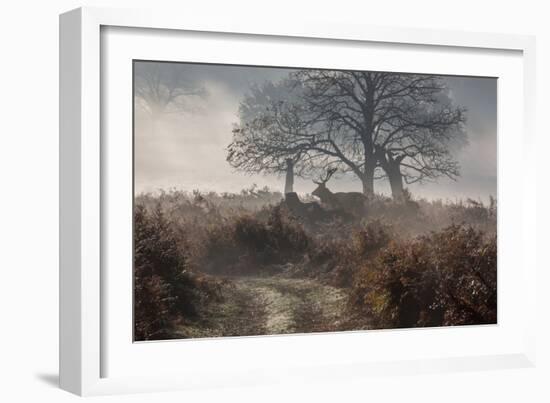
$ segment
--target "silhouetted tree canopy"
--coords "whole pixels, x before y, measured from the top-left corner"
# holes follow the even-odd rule
[[[394,197],[401,197],[404,183],[418,182],[444,176],[455,179],[459,174],[459,165],[452,155],[451,148],[467,141],[463,126],[465,119],[464,109],[454,106],[442,79],[435,76],[411,74],[349,71],[300,70],[290,74],[286,80],[253,87],[240,106],[239,123],[235,125],[233,141],[228,148],[228,160],[232,166],[245,171],[271,173],[284,171],[285,159],[292,158],[299,176],[318,170],[325,170],[328,166],[336,167],[342,172],[352,172],[362,181],[364,194],[372,193],[377,172],[389,179]]]

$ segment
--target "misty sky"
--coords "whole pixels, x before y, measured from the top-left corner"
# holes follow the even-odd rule
[[[175,63],[163,63],[162,73],[184,78],[188,93],[198,89],[204,89],[203,94],[186,96],[185,104],[154,117],[138,105],[135,111],[135,189],[137,193],[173,188],[188,190],[193,189],[236,192],[255,184],[283,191],[284,177],[257,175],[251,176],[234,170],[226,161],[226,148],[232,139],[232,125],[238,121],[237,113],[240,101],[253,83],[261,84],[267,80],[277,80],[289,74],[290,69]],[[497,182],[497,80],[493,78],[455,77],[445,77],[455,104],[467,108],[467,119],[466,128],[469,144],[454,153],[461,166],[461,176],[455,181],[444,178],[424,184],[407,185],[414,195],[427,198],[462,199],[469,197],[486,201],[490,195],[496,196]],[[361,183],[352,175],[330,180],[329,188],[336,191],[361,191]],[[309,193],[316,187],[310,180],[295,179],[295,192]],[[158,68],[154,62],[136,62],[136,75]],[[375,183],[375,191],[389,194],[389,187],[384,179]]]

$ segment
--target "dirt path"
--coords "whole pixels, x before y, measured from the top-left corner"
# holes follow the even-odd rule
[[[321,284],[314,280],[273,277],[265,278],[239,278],[235,283],[242,292],[252,295],[263,308],[264,317],[256,319],[262,320],[267,334],[276,334],[302,332],[321,331],[328,327],[337,326],[344,306],[345,295],[339,289]]]
[[[296,279],[274,276],[276,277],[234,277],[230,279],[232,284],[224,291],[224,302],[212,305],[200,315],[204,318],[200,322],[180,326],[178,333],[185,334],[190,337],[242,336],[247,335],[299,333],[338,330],[341,320],[345,303],[345,295],[342,290],[308,279]]]

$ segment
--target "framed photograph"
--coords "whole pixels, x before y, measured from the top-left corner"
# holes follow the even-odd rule
[[[64,13],[60,19],[60,214],[60,383],[64,389],[83,395],[247,385],[308,379],[328,381],[370,375],[525,367],[534,365],[535,262],[529,235],[535,229],[534,194],[527,192],[532,180],[518,165],[529,160],[533,147],[534,39],[526,36],[382,28],[309,22],[294,26],[246,21],[209,21],[165,13],[87,8]]]

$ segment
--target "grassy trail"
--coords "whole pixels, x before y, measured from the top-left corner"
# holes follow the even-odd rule
[[[209,305],[201,314],[201,321],[179,326],[174,336],[201,337],[234,336],[319,332],[337,330],[342,321],[346,295],[340,289],[322,284],[314,280],[279,277],[230,277],[231,284],[224,292],[224,302]]]

